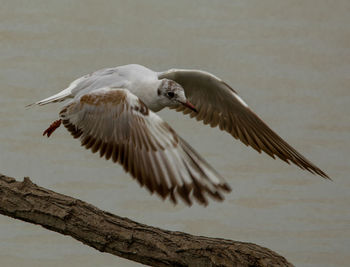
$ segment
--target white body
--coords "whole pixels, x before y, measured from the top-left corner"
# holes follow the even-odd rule
[[[157,90],[161,82],[158,78],[157,73],[143,66],[135,64],[131,64],[112,68],[102,69],[77,79],[72,82],[69,87],[60,92],[59,93],[35,103],[33,104],[44,105],[53,102],[59,102],[71,98],[78,97],[78,98],[97,89],[105,87],[118,88],[126,89],[138,97],[153,111],[158,111],[165,107],[165,106],[158,102],[156,97],[157,95]]]

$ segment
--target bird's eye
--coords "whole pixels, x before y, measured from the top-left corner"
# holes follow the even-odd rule
[[[173,93],[175,92],[167,92],[167,96],[171,98],[173,98],[175,94]]]

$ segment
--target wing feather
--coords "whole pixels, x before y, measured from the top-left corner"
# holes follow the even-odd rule
[[[226,131],[231,134],[234,138],[241,140],[245,145],[250,146],[259,152],[263,151],[273,158],[278,157],[287,163],[292,162],[301,168],[325,178],[330,179],[328,175],[304,157],[272,130],[253,112],[239,95],[226,83],[217,77],[207,72],[196,70],[172,69],[167,71],[158,73],[159,79],[165,78],[173,80],[180,84],[184,88],[186,96],[189,100],[197,109],[199,113],[196,113],[182,105],[171,107],[178,111],[196,118],[197,120],[214,127],[218,126],[222,130]]]
[[[130,173],[141,185],[146,187],[151,193],[155,192],[164,199],[168,197],[176,204],[178,195],[186,204],[191,205],[193,199],[204,205],[208,204],[207,195],[218,200],[223,200],[221,192],[230,192],[230,188],[223,178],[182,139],[178,136],[174,130],[158,116],[148,109],[137,97],[126,90],[115,88],[101,88],[84,95],[77,97],[68,105],[61,110],[60,116],[65,127],[76,138],[80,138],[81,145],[95,153],[99,151],[100,156],[121,164],[126,172]]]

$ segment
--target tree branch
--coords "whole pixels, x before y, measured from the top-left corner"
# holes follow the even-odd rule
[[[69,235],[78,240],[102,252],[106,252],[144,264],[158,266],[294,266],[284,258],[271,250],[254,244],[215,238],[196,236],[180,232],[173,232],[145,225],[108,213],[80,200],[51,191],[33,184],[28,177],[24,178],[23,182],[19,182],[12,178],[0,174],[0,213],[18,219],[43,226],[48,229],[65,235]]]

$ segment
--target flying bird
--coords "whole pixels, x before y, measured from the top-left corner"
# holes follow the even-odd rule
[[[117,67],[101,69],[77,79],[61,92],[30,105],[43,105],[67,100],[67,104],[61,109],[58,120],[54,121],[43,134],[49,137],[62,123],[74,138],[80,138],[81,145],[95,153],[99,151],[100,156],[121,164],[141,185],[158,194],[164,199],[168,198],[176,204],[179,196],[186,204],[191,205],[194,199],[204,206],[208,204],[208,196],[218,200],[223,200],[223,194],[231,191],[230,186],[219,173],[204,160],[190,145],[175,132],[173,128],[159,117],[155,112],[167,107],[183,113],[213,127],[217,126],[245,144],[252,147],[259,152],[263,151],[273,158],[277,157],[288,163],[293,163],[303,169],[329,179],[328,175],[304,157],[272,130],[253,112],[242,98],[224,81],[212,74],[201,70],[172,69],[158,73],[136,63]]]

